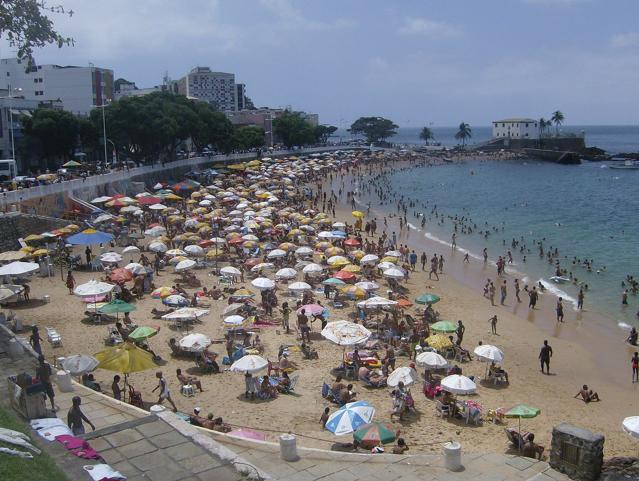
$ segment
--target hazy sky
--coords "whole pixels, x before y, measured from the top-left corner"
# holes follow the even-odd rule
[[[54,16],[59,32],[75,37],[76,47],[60,49],[52,47],[36,52],[37,62],[85,65],[89,63],[114,69],[116,77],[125,77],[142,87],[160,84],[165,71],[174,79],[198,65],[235,73],[237,82],[247,83],[247,92],[257,106],[286,106],[319,113],[322,122],[345,126],[362,115],[384,115],[402,126],[453,125],[462,121],[485,126],[495,119],[512,116],[548,117],[553,110],[562,109],[568,124],[637,124],[639,93],[639,0],[185,0],[111,0],[105,3],[91,0],[55,0],[75,12],[71,18]],[[12,49],[2,43],[0,56],[12,56]]]

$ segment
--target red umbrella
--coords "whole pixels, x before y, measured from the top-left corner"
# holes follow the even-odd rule
[[[341,270],[336,273],[333,277],[341,280],[346,282],[354,280],[356,277],[354,273],[347,271]]]
[[[198,242],[198,246],[205,248],[206,248],[214,244],[214,242],[213,241],[209,239],[206,239]]]
[[[355,247],[362,245],[361,244],[357,239],[353,238],[350,238],[346,240],[342,243],[346,246]]]
[[[407,308],[413,306],[413,303],[405,299],[399,299],[399,300],[397,305],[401,308]]]
[[[230,245],[238,245],[243,243],[246,241],[241,237],[235,237],[231,239],[226,242]]]
[[[244,264],[248,267],[253,267],[262,262],[262,259],[258,258],[250,258],[246,260]]]
[[[133,278],[133,274],[128,270],[124,268],[117,268],[112,271],[108,276],[111,281],[117,283],[121,283],[131,281]]]
[[[159,197],[151,196],[142,196],[137,199],[138,203],[142,205],[149,205],[158,204],[162,202],[162,201]]]

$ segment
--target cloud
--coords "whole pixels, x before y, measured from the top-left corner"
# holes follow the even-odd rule
[[[440,38],[447,38],[459,36],[462,33],[460,28],[454,25],[445,22],[424,18],[405,18],[403,23],[397,32],[402,35],[419,35]]]
[[[626,33],[617,34],[611,37],[610,41],[610,45],[616,48],[639,47],[639,32],[630,32]]]
[[[328,22],[309,18],[304,15],[300,9],[296,8],[290,0],[259,0],[259,4],[281,21],[278,27],[290,30],[322,31],[352,27],[357,23],[354,20],[339,18]]]

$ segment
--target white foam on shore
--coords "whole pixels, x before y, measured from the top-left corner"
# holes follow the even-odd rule
[[[631,331],[632,330],[632,326],[622,321],[618,321],[617,326],[623,330],[627,331]]]
[[[573,304],[573,309],[577,312],[577,299],[569,295],[564,291],[560,289],[554,284],[542,278],[538,280],[545,288],[548,292],[558,297],[562,297],[562,299]]]

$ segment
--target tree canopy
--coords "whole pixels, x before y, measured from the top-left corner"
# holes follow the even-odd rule
[[[430,140],[434,139],[434,135],[431,129],[427,127],[423,127],[419,135],[420,139],[421,139],[428,143]]]
[[[466,141],[472,137],[472,131],[470,125],[464,122],[462,122],[459,126],[457,133],[455,134],[455,138],[462,141],[462,147],[465,147]]]
[[[396,135],[398,126],[390,120],[382,117],[360,117],[351,125],[350,132],[356,135],[365,135],[367,142],[373,143],[383,141],[392,136]]]
[[[321,143],[326,143],[331,135],[337,131],[337,127],[330,125],[319,125],[315,127],[315,132],[316,140]]]
[[[27,141],[31,142],[35,149],[46,161],[46,165],[50,168],[56,168],[55,158],[65,161],[72,153],[77,141],[80,130],[80,125],[77,117],[69,112],[53,109],[36,109],[31,117],[23,116],[22,121]]]
[[[8,41],[10,46],[17,48],[17,57],[21,59],[28,58],[31,65],[33,49],[45,46],[49,44],[57,44],[60,48],[66,45],[73,44],[73,38],[64,37],[55,30],[53,22],[49,16],[53,14],[74,15],[72,10],[67,11],[61,6],[53,6],[42,0],[1,0],[0,5],[0,38],[4,38]]]
[[[291,112],[287,110],[279,117],[273,120],[273,130],[275,134],[288,149],[294,146],[300,146],[310,144],[316,142],[316,132],[314,127],[308,122],[297,112]]]
[[[265,143],[265,133],[263,129],[259,127],[251,125],[246,126],[242,126],[235,129],[234,136],[234,144],[240,149],[245,150],[262,147]]]

